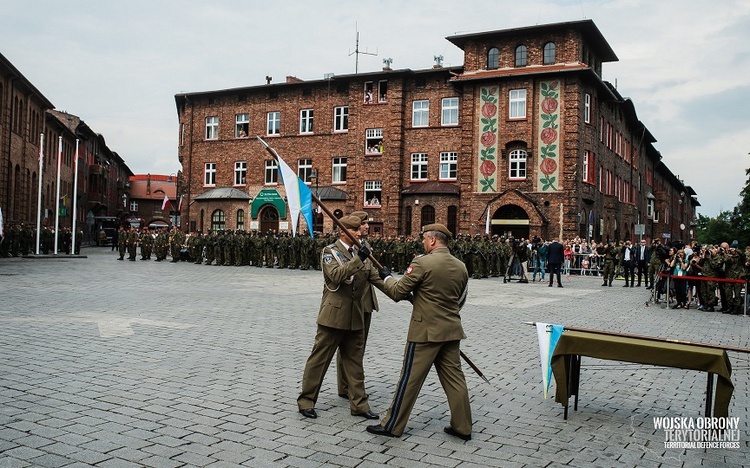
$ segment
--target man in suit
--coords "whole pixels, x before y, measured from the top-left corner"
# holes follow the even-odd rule
[[[636,287],[641,287],[641,278],[644,277],[645,281],[645,287],[648,288],[649,284],[648,268],[651,258],[651,253],[646,241],[642,239],[639,244],[635,249],[635,258],[637,270],[637,282]]]
[[[634,287],[635,279],[634,275],[635,257],[635,250],[632,245],[630,240],[627,240],[621,250],[621,254],[625,283],[623,287]]]
[[[374,286],[371,284],[365,287],[362,305],[364,314],[364,334],[363,355],[365,350],[371,322],[372,312],[379,310],[379,308]],[[338,395],[343,398],[349,398],[348,381],[345,368],[342,364],[341,354],[339,350],[337,353],[337,377]],[[366,243],[366,239],[369,233],[369,215],[363,211],[355,211],[349,216],[355,216],[361,219],[361,225],[354,234],[361,243],[370,249],[370,246]]]
[[[306,364],[303,376],[301,392],[297,400],[299,412],[307,418],[318,418],[314,409],[325,374],[337,350],[341,351],[340,356],[347,378],[351,414],[369,419],[377,419],[378,415],[371,411],[365,391],[363,364],[364,342],[364,321],[363,296],[370,283],[381,289],[384,285],[377,272],[368,259],[370,252],[368,248],[363,246],[356,254],[351,240],[342,229],[337,241],[323,249],[321,262],[324,278],[324,290],[317,322],[317,332],[312,350]],[[339,221],[349,230],[358,230],[362,222],[359,217],[347,216]]]
[[[552,288],[554,275],[557,274],[557,283],[558,287],[562,288],[561,277],[561,266],[564,261],[564,246],[555,238],[549,246],[547,259],[549,267],[549,282],[548,286]]]
[[[465,264],[450,254],[447,243],[452,234],[443,224],[432,224],[424,227],[423,244],[426,254],[415,257],[402,278],[397,281],[390,276],[390,272],[386,267],[379,272],[385,283],[386,294],[393,299],[411,299],[413,307],[401,375],[391,406],[379,425],[367,426],[367,432],[392,437],[400,437],[403,433],[413,407],[430,368],[434,365],[448,400],[451,416],[450,425],[445,428],[446,433],[464,440],[471,440],[472,420],[468,391],[460,361],[460,340],[465,338],[461,323],[460,310],[467,296],[468,274]]]

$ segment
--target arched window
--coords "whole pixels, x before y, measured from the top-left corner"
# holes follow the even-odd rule
[[[244,223],[244,219],[245,215],[244,210],[240,209],[237,212],[237,225],[236,229],[239,230],[245,230]]]
[[[493,47],[488,51],[487,60],[487,69],[497,69],[499,66],[499,50]]]
[[[556,47],[553,42],[549,42],[544,45],[543,50],[543,64],[547,65],[550,64],[554,64],[556,60]]]
[[[509,179],[513,179],[518,180],[526,178],[527,152],[521,149],[517,149],[510,152],[509,157]]]
[[[422,228],[426,225],[435,223],[435,208],[430,205],[424,205],[421,211],[421,224]]]
[[[223,230],[225,227],[225,213],[221,210],[217,210],[213,212],[211,222],[211,230],[214,231]]]
[[[515,66],[518,67],[527,66],[527,47],[524,45],[519,45],[515,50]]]

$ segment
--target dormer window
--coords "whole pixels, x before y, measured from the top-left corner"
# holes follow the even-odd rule
[[[487,62],[487,70],[493,69],[497,69],[499,66],[499,50],[493,47],[488,51]]]
[[[556,47],[553,42],[549,42],[544,45],[543,50],[543,64],[546,65],[554,64],[556,60]]]
[[[515,67],[522,67],[527,65],[527,47],[524,45],[519,45],[515,50]]]

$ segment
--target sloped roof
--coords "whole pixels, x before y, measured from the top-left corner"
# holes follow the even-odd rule
[[[460,188],[456,185],[444,182],[432,181],[428,181],[423,183],[414,183],[402,190],[402,195],[425,194],[435,194],[458,195],[460,194]]]
[[[346,200],[347,196],[346,192],[334,187],[330,186],[324,186],[320,187],[312,187],[312,192],[316,194],[320,200]]]
[[[215,188],[194,197],[194,200],[199,201],[222,199],[231,199],[250,200],[251,196],[244,192],[235,188]]]

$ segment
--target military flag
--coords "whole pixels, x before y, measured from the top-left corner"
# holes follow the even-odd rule
[[[313,236],[313,229],[312,194],[310,189],[285,162],[279,155],[278,158],[278,170],[285,188],[290,212],[290,218],[293,234],[295,236],[300,213],[303,216],[306,222],[311,236]]]
[[[552,376],[551,359],[558,341],[564,330],[564,326],[537,322],[536,325],[538,337],[542,375],[543,389],[544,400],[547,398]]]

